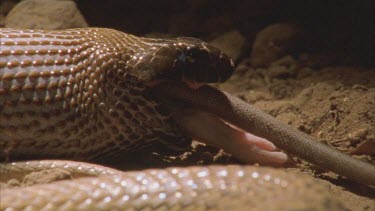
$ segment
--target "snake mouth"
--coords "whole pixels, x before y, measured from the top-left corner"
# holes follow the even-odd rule
[[[239,160],[245,163],[258,163],[267,165],[278,166],[288,161],[288,157],[285,153],[278,151],[274,144],[267,140],[249,133],[237,126],[231,123],[230,118],[226,118],[214,109],[208,109],[198,101],[206,101],[202,104],[208,104],[214,107],[221,107],[220,102],[224,105],[228,105],[228,101],[220,91],[203,83],[187,81],[183,84],[172,81],[159,81],[157,84],[155,83],[152,91],[171,112],[172,117],[183,133],[184,134],[198,141],[221,148]],[[207,95],[203,92],[203,96],[196,98],[191,96],[200,95],[201,91],[208,87],[214,91]],[[227,107],[230,111],[232,109],[236,110],[235,105]],[[220,99],[218,104],[216,104],[216,99]],[[195,101],[199,98],[202,100]],[[249,124],[253,124],[251,121]]]

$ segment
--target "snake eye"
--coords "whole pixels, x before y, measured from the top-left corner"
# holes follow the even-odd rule
[[[195,81],[206,81],[208,75],[209,70],[214,67],[210,67],[212,63],[209,53],[205,50],[194,47],[188,47],[182,51],[177,57],[174,67],[175,71],[174,72],[177,78],[181,79],[184,78],[189,79]]]
[[[191,64],[196,63],[208,64],[211,63],[211,59],[208,52],[204,50],[196,48],[188,48],[179,55],[178,58],[177,58],[179,62],[183,63],[187,63]]]
[[[183,53],[178,56],[178,61],[184,63],[187,61],[187,56]]]

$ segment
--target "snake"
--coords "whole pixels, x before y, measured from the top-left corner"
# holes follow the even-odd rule
[[[286,172],[280,169],[242,165],[177,167],[126,172],[96,164],[130,152],[143,149],[157,143],[176,149],[190,144],[192,136],[209,137],[202,128],[208,127],[218,119],[223,122],[268,139],[280,148],[320,167],[334,172],[356,182],[375,186],[375,166],[351,157],[315,140],[310,136],[282,123],[269,115],[237,98],[206,84],[226,81],[235,70],[233,61],[220,50],[196,38],[184,37],[165,39],[143,38],[106,28],[82,28],[84,29],[49,30],[0,29],[0,160],[7,161],[0,164],[1,181],[14,177],[21,178],[27,173],[55,169],[69,170],[74,179],[17,188],[0,188],[1,210],[86,210],[94,209],[105,210],[168,210],[246,210],[250,207],[256,210],[277,208],[297,210],[307,208],[323,210],[341,209],[343,205],[327,193],[328,188],[308,177]],[[239,150],[245,151],[238,157],[247,156],[246,150],[232,142],[220,145],[235,155]],[[198,122],[192,123],[196,116],[207,116],[211,117]]]

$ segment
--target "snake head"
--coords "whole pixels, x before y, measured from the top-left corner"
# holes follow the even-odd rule
[[[134,67],[135,72],[142,80],[147,82],[164,80],[183,81],[203,83],[224,82],[230,77],[234,70],[234,64],[232,60],[220,50],[198,39],[189,37],[181,37],[179,38],[164,40],[149,39],[152,44],[150,50],[145,51],[143,55],[142,54],[143,61],[138,62]]]

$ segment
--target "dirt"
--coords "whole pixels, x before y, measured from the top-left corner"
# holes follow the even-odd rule
[[[299,60],[295,60],[291,57],[287,56],[275,62],[268,68],[253,69],[245,62],[240,65],[235,75],[226,83],[218,87],[234,94],[248,102],[253,104],[282,121],[317,138],[317,139],[346,153],[357,154],[356,158],[375,163],[375,123],[375,74],[374,69],[354,67],[327,66],[319,68],[313,68],[314,64],[306,64]],[[307,173],[330,184],[333,194],[342,201],[352,210],[375,210],[375,193],[374,189],[364,187],[338,177],[332,173],[327,173],[316,167],[303,162],[298,164],[299,170],[293,171],[302,174]]]

